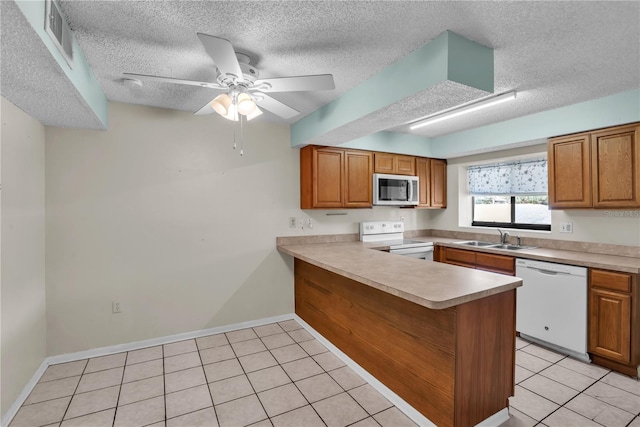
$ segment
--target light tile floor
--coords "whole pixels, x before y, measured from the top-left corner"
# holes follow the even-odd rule
[[[516,379],[515,396],[510,399],[510,419],[500,427],[520,426],[527,427],[531,426],[568,427],[606,426],[611,427],[619,426],[640,427],[640,382],[596,365],[584,363],[559,354],[518,338],[516,342]]]
[[[36,426],[84,427],[121,426],[183,427],[190,426],[348,426],[416,426],[413,422],[297,323],[292,320],[96,358],[50,366],[14,418],[9,427]]]
[[[368,426],[399,427],[416,425],[297,323],[293,320],[91,359],[50,366],[16,415],[9,427],[133,426],[172,427],[199,426]],[[640,382],[595,365],[580,362],[517,338],[515,396],[510,399],[510,420],[501,426],[619,426],[640,427]]]

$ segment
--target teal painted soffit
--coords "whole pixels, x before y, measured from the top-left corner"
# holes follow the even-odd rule
[[[430,139],[415,135],[383,131],[368,135],[340,145],[343,148],[347,148],[403,154],[425,157],[432,157]]]
[[[496,150],[527,141],[543,140],[550,137],[563,135],[623,124],[640,121],[640,89],[634,90],[538,113],[456,133],[433,138],[429,141],[431,155],[436,158],[450,158],[464,155]]]
[[[328,104],[291,125],[291,146],[298,146],[314,143],[322,143],[322,136],[331,133],[338,134],[343,131],[349,137],[338,142],[338,144],[367,135],[372,130],[358,122],[367,116],[370,121],[373,114],[411,97],[444,84],[458,88],[458,96],[467,97],[467,101],[492,92],[494,88],[494,78],[493,49],[480,45],[450,31],[446,31],[428,43],[383,70]],[[404,123],[385,123],[386,127],[377,130],[387,129]],[[381,120],[389,120],[386,114]],[[401,114],[399,120],[407,120]]]
[[[71,69],[64,58],[46,32],[44,28],[45,10],[45,1],[36,1],[20,0],[15,2],[27,20],[29,22],[66,75],[75,87],[81,96],[92,111],[105,128],[107,127],[107,100],[98,83],[80,47],[74,37],[73,51],[74,53],[74,67]]]

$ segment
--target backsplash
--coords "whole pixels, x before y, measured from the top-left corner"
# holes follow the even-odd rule
[[[640,246],[633,246],[586,242],[581,242],[542,238],[522,237],[521,244],[525,246],[591,253],[640,258]],[[404,234],[406,238],[430,236],[466,240],[478,240],[499,243],[499,236],[496,234],[430,229],[405,230]],[[314,235],[306,236],[277,237],[277,245],[351,242],[358,241],[360,236],[356,233],[351,234]],[[515,238],[509,237],[508,242],[515,243]]]

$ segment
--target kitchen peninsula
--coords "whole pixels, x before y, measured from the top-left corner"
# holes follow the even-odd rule
[[[313,328],[398,395],[438,426],[472,426],[508,407],[508,397],[513,395],[515,360],[515,316],[516,288],[522,284],[518,278],[400,256],[373,249],[376,245],[357,242],[300,244],[289,244],[283,238],[278,245],[279,251],[295,257],[295,312]]]

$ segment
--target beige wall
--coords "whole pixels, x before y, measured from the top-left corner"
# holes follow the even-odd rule
[[[527,232],[519,230],[512,232],[517,235],[564,240],[640,246],[640,211],[588,210],[552,210],[551,219],[552,223],[551,232]],[[534,156],[546,153],[546,143],[533,146],[516,149],[507,150],[450,160],[447,167],[448,181],[448,209],[439,211],[432,211],[428,212],[430,228],[447,230],[468,231],[477,231],[497,234],[496,229],[489,228],[471,227],[471,204],[466,181],[466,167],[470,164],[495,160],[526,156]],[[560,233],[559,222],[571,222],[574,229],[573,233]]]
[[[293,312],[292,260],[276,251],[275,238],[283,235],[357,233],[358,221],[405,217],[408,228],[418,228],[419,214],[398,209],[367,209],[339,217],[299,209],[299,150],[290,148],[288,126],[252,121],[246,128],[245,157],[232,149],[233,124],[216,116],[194,116],[189,113],[111,103],[108,131],[89,131],[54,128],[46,128],[47,286],[48,354],[53,355],[180,333]],[[313,229],[289,229],[289,217],[313,218]],[[121,302],[122,314],[111,314],[111,301]]]
[[[44,126],[1,97],[0,111],[2,124],[0,138],[2,155],[1,160],[1,207],[0,248],[2,269],[0,274],[1,328],[1,411],[4,415],[46,357],[45,272],[44,146],[45,136]]]

